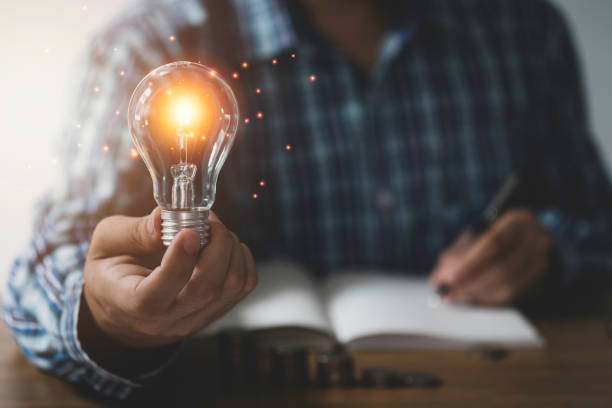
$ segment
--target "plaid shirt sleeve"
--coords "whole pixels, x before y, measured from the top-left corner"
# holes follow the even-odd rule
[[[588,126],[577,58],[567,27],[563,19],[555,9],[548,5],[541,20],[544,26],[542,32],[547,33],[545,56],[548,69],[540,85],[543,90],[538,106],[549,113],[541,116],[546,123],[535,123],[546,137],[545,144],[547,152],[540,164],[543,184],[555,204],[543,206],[539,211],[540,219],[554,236],[560,263],[561,280],[566,285],[579,279],[605,278],[612,269],[612,258],[609,251],[612,246],[610,235],[612,225],[609,212],[612,207],[612,194],[605,170],[595,148]]]
[[[100,219],[111,214],[143,215],[143,204],[153,206],[149,183],[141,183],[148,177],[139,158],[131,156],[132,145],[125,118],[130,95],[138,81],[151,69],[166,62],[178,45],[168,44],[168,37],[161,38],[162,32],[147,29],[155,18],[160,25],[174,14],[152,7],[144,20],[129,16],[93,41],[87,56],[88,64],[80,83],[74,116],[62,136],[62,146],[69,146],[62,154],[62,183],[43,199],[31,242],[24,254],[13,264],[3,296],[3,316],[25,356],[38,367],[78,385],[91,388],[108,397],[123,398],[158,372],[147,373],[137,378],[123,378],[106,370],[90,358],[80,344],[77,332],[77,321],[83,281],[83,268],[92,230]],[[132,183],[135,174],[139,176],[140,183]]]

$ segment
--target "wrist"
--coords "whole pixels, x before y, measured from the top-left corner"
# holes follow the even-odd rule
[[[144,344],[140,345],[136,342],[122,340],[126,337],[116,333],[112,329],[100,324],[96,318],[92,309],[97,307],[96,302],[87,295],[86,285],[84,285],[78,313],[77,330],[77,335],[83,349],[91,359],[104,368],[119,375],[127,377],[134,377],[158,368],[170,359],[178,347],[178,343],[159,345],[152,345]]]

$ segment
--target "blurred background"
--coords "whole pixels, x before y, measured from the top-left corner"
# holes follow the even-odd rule
[[[0,236],[0,279],[4,277],[13,259],[24,245],[30,234],[34,203],[39,196],[61,178],[56,146],[61,142],[61,129],[65,126],[75,126],[79,121],[69,116],[80,59],[91,36],[134,0],[99,0],[95,1],[59,0],[24,0],[17,2],[0,1],[0,87],[5,95],[0,101],[0,115],[4,129],[0,163],[0,225],[3,232]],[[612,0],[552,0],[565,14],[570,24],[582,63],[592,127],[609,172],[612,176],[612,116],[609,111],[612,100],[612,51],[609,44],[612,39]]]

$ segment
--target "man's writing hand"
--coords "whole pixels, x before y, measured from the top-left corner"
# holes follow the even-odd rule
[[[486,232],[474,239],[467,233],[463,234],[452,246],[441,254],[429,281],[435,286],[446,285],[451,289],[445,298],[452,302],[466,302],[491,305],[500,305],[512,302],[541,279],[548,272],[553,251],[553,238],[530,210],[510,210],[501,216]]]
[[[88,308],[94,324],[110,339],[128,348],[137,349],[153,348],[175,342],[192,334],[224,314],[256,287],[257,279],[254,261],[248,248],[211,213],[211,236],[209,244],[201,251],[199,247],[200,239],[198,233],[190,229],[180,232],[164,253],[160,235],[161,222],[159,207],[148,216],[140,218],[113,216],[102,220],[95,229],[84,270],[83,308]],[[88,324],[79,322],[79,330]]]

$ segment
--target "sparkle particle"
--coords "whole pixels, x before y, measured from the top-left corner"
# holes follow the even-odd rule
[[[116,110],[115,113],[116,115],[120,115],[120,110]]]
[[[278,63],[277,59],[272,59],[272,64],[275,65]]]
[[[264,180],[261,180],[259,183],[260,186],[263,187],[265,186],[265,184]]]
[[[292,53],[291,56],[292,59],[295,59],[296,55],[295,53]]]
[[[256,117],[259,119],[263,118],[263,113],[261,112],[257,112]]]
[[[169,41],[171,41],[171,42],[175,40],[175,36],[174,35],[170,35],[169,37]]]
[[[232,76],[234,79],[238,79],[239,78],[239,74],[236,72],[235,71],[232,75]]]
[[[245,118],[244,121],[245,124],[247,124],[251,121],[250,120],[249,118]]]
[[[121,70],[123,71],[120,71],[119,75],[122,77],[125,75],[125,71]]]
[[[102,149],[104,152],[108,152],[109,151],[109,147],[108,145],[104,145],[102,148]]]
[[[94,92],[97,93],[101,90],[100,89],[98,86],[95,86],[93,89]]]
[[[130,151],[130,157],[135,158],[139,157],[138,156],[138,153],[136,149],[135,148],[131,148]]]
[[[241,65],[243,69],[249,68],[248,67],[248,63],[249,62],[243,61]]]
[[[257,199],[258,198],[258,194],[257,193],[253,193],[252,196],[253,199]]]
[[[255,92],[258,94],[262,93],[261,92],[261,89],[260,88],[256,88]]]
[[[316,76],[314,75],[310,75],[309,78],[310,82],[315,82],[316,80]]]
[[[290,144],[287,144],[285,147],[286,150],[289,151],[293,148],[292,147]]]

